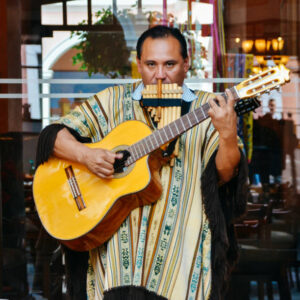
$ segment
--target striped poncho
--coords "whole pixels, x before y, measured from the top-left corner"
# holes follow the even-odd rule
[[[209,119],[182,135],[179,139],[179,153],[172,168],[168,165],[162,167],[161,174],[161,180],[163,188],[162,196],[155,204],[142,207],[133,210],[110,240],[100,247],[90,251],[90,265],[88,273],[88,293],[89,299],[103,299],[105,291],[113,291],[121,287],[139,287],[154,294],[170,299],[212,299],[213,294],[219,295],[223,284],[211,284],[214,278],[212,271],[216,271],[223,280],[227,271],[227,261],[223,262],[224,266],[219,270],[212,255],[217,255],[212,252],[212,235],[209,215],[218,213],[222,213],[220,203],[216,211],[212,213],[205,213],[212,208],[205,207],[202,192],[201,177],[209,162],[214,164],[214,157],[218,144],[218,134]],[[129,85],[111,87],[95,95],[60,120],[61,123],[77,131],[81,136],[91,138],[92,142],[97,142],[107,135],[117,125],[128,120],[136,119],[144,122],[154,129],[150,119],[141,106],[139,101],[134,101],[131,96],[136,85]],[[221,257],[226,258],[226,252],[230,247],[227,235],[227,228],[222,228],[220,240],[216,242],[224,248]],[[208,101],[210,94],[196,91],[197,99],[191,103],[191,111]],[[213,188],[212,196],[217,193],[217,179],[212,179],[211,183],[206,185]],[[213,233],[221,230],[214,226]],[[224,227],[226,227],[226,217],[223,217]],[[95,195],[100,201],[102,195]],[[212,287],[218,290],[212,293]]]

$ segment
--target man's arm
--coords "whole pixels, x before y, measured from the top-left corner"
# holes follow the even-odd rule
[[[58,132],[57,136],[55,141],[53,154],[58,158],[67,159],[84,165],[92,172],[99,177],[109,179],[113,177],[114,170],[113,165],[116,158],[118,159],[122,158],[122,154],[116,154],[113,152],[105,149],[97,148],[88,148],[85,144],[78,142],[68,130],[65,128]]]
[[[240,160],[240,152],[238,147],[237,132],[237,118],[236,113],[234,109],[234,105],[235,101],[232,94],[230,90],[226,90],[227,102],[225,100],[221,95],[216,97],[220,105],[217,105],[213,99],[209,100],[210,106],[209,114],[212,120],[213,125],[219,133],[219,146],[217,154],[215,159],[218,172],[221,182],[227,182],[235,175],[236,169]]]

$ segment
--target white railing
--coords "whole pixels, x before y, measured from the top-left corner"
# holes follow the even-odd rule
[[[71,98],[76,99],[81,98],[87,98],[95,93],[51,93],[50,90],[52,84],[59,85],[75,85],[82,84],[86,85],[97,84],[101,84],[112,85],[130,83],[138,81],[140,79],[55,79],[51,78],[47,79],[41,79],[37,78],[29,79],[8,79],[2,78],[0,81],[0,85],[4,84],[13,85],[34,85],[38,90],[34,95],[36,103],[40,103],[41,98],[41,113],[42,125],[43,127],[49,124],[52,119],[50,112],[50,105],[51,99],[58,98]],[[212,78],[206,79],[203,78],[199,79],[186,79],[186,83],[189,87],[194,89],[198,88],[203,90],[212,91],[212,87],[214,83],[229,83],[236,84],[244,80],[243,78]],[[294,78],[290,81],[294,88],[284,90],[281,94],[282,98],[296,99],[296,107],[291,107],[294,114],[296,111],[297,117],[297,122],[298,131],[300,131],[300,93],[299,89],[300,83],[300,78]],[[31,104],[30,93],[0,93],[0,99],[11,99],[12,101],[15,99],[27,99]]]

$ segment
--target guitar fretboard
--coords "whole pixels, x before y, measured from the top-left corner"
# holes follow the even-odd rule
[[[168,125],[160,129],[155,131],[150,135],[136,143],[128,147],[128,151],[130,152],[131,156],[127,160],[125,164],[127,168],[129,166],[139,159],[149,154],[155,150],[179,136],[193,127],[197,125],[209,117],[208,112],[210,106],[208,102],[193,111],[186,114],[180,118],[172,122]],[[238,96],[234,88],[230,89],[233,94],[235,99],[238,100]],[[222,95],[226,100],[226,94],[224,93]]]
[[[150,135],[129,147],[128,150],[132,155],[126,160],[126,166],[129,166],[142,157],[152,152],[175,138],[179,136],[188,130],[195,126],[209,117],[207,113],[210,107],[208,103],[200,107],[193,111],[188,113],[182,117],[172,122],[168,125],[160,129],[155,131]]]

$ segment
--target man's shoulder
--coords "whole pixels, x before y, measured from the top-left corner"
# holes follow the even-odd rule
[[[194,93],[197,97],[195,101],[197,103],[202,105],[203,104],[207,102],[208,102],[209,99],[214,98],[215,98],[215,94],[212,92],[205,91],[201,90],[193,90]]]
[[[138,83],[139,82],[133,82],[135,83],[130,83],[118,84],[107,87],[93,95],[92,97],[100,97],[112,95],[115,93],[117,93],[119,94],[127,90],[131,92],[134,91]]]
[[[201,90],[195,89],[197,90],[191,90],[197,95],[205,95],[203,94],[207,95],[205,94],[211,95],[215,95],[213,92]]]

